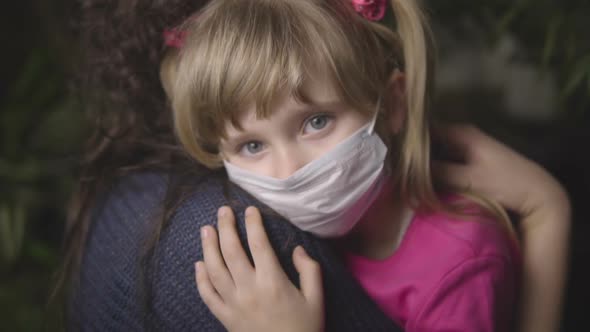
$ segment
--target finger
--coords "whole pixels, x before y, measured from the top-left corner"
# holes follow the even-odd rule
[[[453,162],[446,162],[433,160],[431,163],[433,177],[440,181],[444,184],[453,188],[464,189],[470,189],[472,185],[470,171],[468,167],[462,164],[457,163]]]
[[[264,227],[260,213],[258,209],[250,205],[245,212],[245,218],[248,242],[250,250],[252,254],[257,273],[268,276],[276,276],[279,274],[284,274],[282,268],[270,243]]]
[[[214,228],[210,226],[204,226],[201,230],[201,236],[203,249],[204,263],[209,277],[215,288],[222,298],[226,300],[230,298],[235,289],[234,282],[229,271],[226,266],[219,248],[219,242],[217,234]]]
[[[233,212],[229,207],[225,206],[219,209],[218,214],[218,222],[220,242],[223,257],[227,266],[236,285],[238,288],[242,285],[246,286],[254,277],[254,270],[245,252],[239,237],[237,233],[235,219]]]
[[[323,309],[323,290],[321,270],[320,265],[308,255],[302,247],[300,246],[295,248],[293,255],[293,260],[295,267],[299,274],[301,291],[309,303],[319,309]]]
[[[473,146],[476,140],[480,139],[486,135],[476,127],[471,125],[461,124],[452,124],[448,125],[441,125],[433,127],[431,131],[433,141],[433,145],[436,149],[441,159],[466,162],[471,159],[473,152]]]
[[[225,304],[212,283],[207,272],[206,265],[202,262],[195,262],[195,277],[198,291],[202,299],[205,304],[216,317],[222,321],[225,316],[226,312],[226,308]]]

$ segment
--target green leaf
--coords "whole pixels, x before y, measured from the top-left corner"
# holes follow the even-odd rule
[[[590,54],[587,55],[578,60],[574,66],[572,71],[570,75],[567,83],[561,94],[561,98],[566,98],[572,95],[587,75],[590,76]]]
[[[26,215],[26,211],[20,201],[15,206],[11,208],[7,203],[0,205],[0,241],[2,241],[2,245],[0,248],[3,261],[9,265],[13,263],[20,256],[25,233]]]
[[[25,250],[27,255],[33,260],[39,264],[50,266],[53,266],[59,262],[59,257],[58,250],[49,246],[43,242],[35,241],[29,241]]]
[[[26,219],[27,214],[22,201],[19,201],[15,206],[13,212],[13,223],[12,221],[13,227],[13,238],[14,238],[13,242],[15,254],[15,258],[19,256],[22,250],[23,241],[25,236],[25,229],[26,223],[27,217]]]
[[[530,0],[520,0],[512,6],[508,12],[501,17],[497,26],[496,31],[497,35],[500,35],[506,32],[511,24],[526,8],[527,4]]]
[[[10,213],[9,208],[7,204],[2,204],[0,207],[0,256],[3,262],[8,263],[12,261],[13,254],[12,250],[13,246],[12,241],[10,219]]]
[[[22,161],[18,162],[12,162],[5,160],[0,159],[0,178],[7,182],[31,182],[35,180],[42,174],[42,170],[39,165],[39,162],[31,157],[28,157],[27,160]]]
[[[60,103],[55,106],[44,119],[40,119],[36,132],[32,133],[29,137],[31,143],[31,147],[37,151],[53,154],[61,155],[65,153],[70,153],[80,147],[82,141],[87,129],[85,125],[83,114],[77,107],[78,106],[72,99],[63,99]]]
[[[560,14],[553,18],[550,24],[547,29],[543,51],[542,58],[542,67],[547,68],[549,64],[550,60],[554,53],[557,39],[558,33],[563,24],[564,20],[563,14]]]
[[[16,83],[14,84],[10,95],[21,98],[26,97],[28,92],[35,91],[31,88],[39,78],[43,77],[44,70],[41,69],[45,66],[46,60],[44,54],[38,50],[32,50],[24,66],[24,68]]]

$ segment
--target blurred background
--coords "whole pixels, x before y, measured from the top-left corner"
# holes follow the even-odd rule
[[[590,331],[590,319],[586,308],[590,293],[590,270],[585,267],[590,261],[590,210],[585,199],[590,199],[590,35],[590,0],[523,0],[441,1],[429,0],[428,4],[437,36],[439,59],[437,111],[442,117],[472,122],[548,169],[568,189],[574,209],[570,272],[563,325],[563,331]],[[59,263],[60,246],[66,213],[65,207],[74,183],[78,157],[87,129],[84,114],[84,105],[69,94],[69,78],[75,69],[77,44],[70,26],[72,0],[24,0],[4,3],[0,21],[1,54],[0,69],[0,318],[2,331],[30,331],[59,329],[55,323],[56,307],[47,305],[53,275]]]

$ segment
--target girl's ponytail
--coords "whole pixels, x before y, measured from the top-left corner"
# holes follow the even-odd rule
[[[434,45],[431,31],[418,0],[391,0],[391,5],[395,16],[398,34],[401,41],[403,52],[403,66],[406,78],[407,114],[402,138],[399,164],[400,186],[402,197],[407,197],[413,200],[424,202],[437,202],[433,188],[430,172],[428,117],[428,112],[430,105],[434,66],[433,53]]]
[[[511,236],[516,240],[516,235],[505,210],[497,203],[461,187],[458,191],[467,201],[460,201],[450,206],[445,206],[438,198],[435,192],[431,174],[430,161],[429,109],[433,93],[434,69],[434,44],[432,33],[418,0],[390,0],[396,19],[398,37],[401,41],[403,52],[403,67],[406,78],[407,114],[400,149],[399,170],[398,171],[401,197],[411,200],[407,203],[421,204],[422,208],[437,210],[443,209],[453,213],[466,214],[464,209],[471,201],[482,207],[505,226]]]

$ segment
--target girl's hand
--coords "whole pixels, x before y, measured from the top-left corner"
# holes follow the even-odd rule
[[[293,262],[300,276],[301,290],[297,289],[288,278],[281,267],[264,230],[260,213],[255,207],[248,207],[245,212],[245,220],[249,246],[254,262],[254,268],[243,249],[235,227],[235,220],[232,210],[228,207],[221,207],[218,212],[219,239],[214,227],[204,226],[201,231],[204,261],[195,263],[197,287],[203,301],[228,331],[323,331],[324,314],[322,281],[319,264],[310,258],[300,246],[295,249],[293,255]]]
[[[500,204],[520,215],[518,222],[522,240],[523,265],[520,315],[518,319],[518,332],[559,331],[559,326],[567,268],[571,213],[569,199],[563,187],[543,168],[483,133],[475,127],[455,125],[438,132],[436,136],[453,151],[456,162],[440,161],[433,162],[433,169],[438,179],[456,188],[467,188],[495,200]]]

